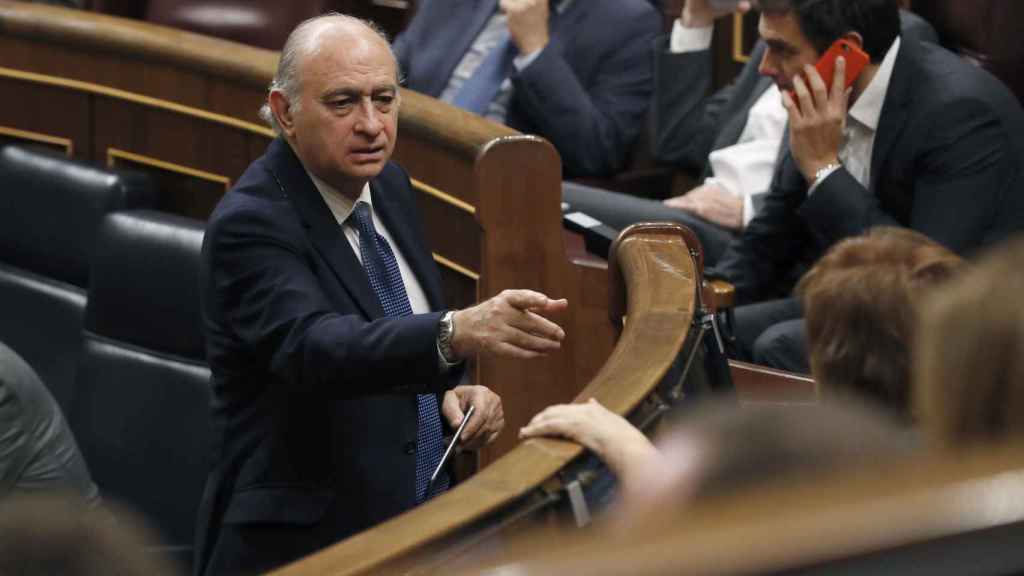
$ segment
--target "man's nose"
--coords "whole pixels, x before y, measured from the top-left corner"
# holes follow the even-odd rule
[[[762,56],[758,69],[760,75],[773,77],[776,75],[777,69],[769,59],[770,53],[766,50]]]
[[[369,136],[374,137],[382,130],[383,124],[380,114],[370,100],[364,100],[360,107],[360,118],[356,125],[357,130]]]

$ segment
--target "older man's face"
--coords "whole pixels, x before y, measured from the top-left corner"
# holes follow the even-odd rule
[[[301,90],[299,95],[300,109],[293,111],[293,124],[284,130],[306,168],[318,177],[345,193],[379,174],[392,154],[397,133],[398,97],[395,63],[386,44],[375,37],[333,33],[329,30],[319,44],[319,49],[304,58],[299,64]]]

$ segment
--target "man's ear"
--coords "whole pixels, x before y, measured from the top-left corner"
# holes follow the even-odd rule
[[[862,35],[858,32],[854,31],[850,31],[842,35],[844,39],[854,44],[859,48],[864,49],[864,39]]]
[[[272,113],[278,125],[286,136],[291,137],[294,129],[294,121],[291,104],[282,92],[278,90],[272,90],[268,97],[268,103]]]

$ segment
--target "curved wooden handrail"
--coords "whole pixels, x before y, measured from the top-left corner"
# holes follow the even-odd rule
[[[1018,572],[1024,561],[1017,545],[1024,523],[1024,443],[961,452],[924,454],[913,459],[785,484],[776,484],[709,501],[686,510],[670,509],[627,532],[550,535],[517,545],[512,560],[493,573],[511,573],[531,576],[565,574],[709,575],[871,573],[901,573],[900,566],[918,573],[959,573],[948,564],[974,567],[977,574]],[[994,571],[981,571],[976,561],[968,561],[956,545],[976,546],[987,537],[991,539],[988,547],[1000,549],[992,557],[1014,555],[1013,565],[1005,562]],[[860,562],[876,560],[874,572]],[[478,573],[485,568],[478,567],[464,573]],[[861,570],[849,570],[851,563],[861,566]]]
[[[662,225],[633,227],[617,240],[611,275],[622,280],[628,303],[628,318],[611,357],[576,400],[595,398],[614,412],[628,415],[659,384],[681,351],[694,317],[697,269],[679,227]],[[526,441],[464,483],[424,505],[281,570],[280,574],[352,575],[374,573],[402,573],[404,568],[415,566],[417,556],[434,543],[503,509],[543,498],[545,484],[584,452],[578,444],[557,440],[539,439]]]

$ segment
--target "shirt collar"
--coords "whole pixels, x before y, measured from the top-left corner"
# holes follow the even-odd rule
[[[848,115],[872,131],[876,131],[878,126],[886,96],[891,80],[900,46],[901,40],[898,36],[889,49],[873,79],[851,108]]]
[[[339,192],[334,188],[311,173],[308,174],[332,213],[339,224],[343,223],[347,220],[354,210],[356,202]],[[370,205],[372,214],[372,207],[373,207],[369,183],[367,182],[364,186],[359,197],[356,201],[363,201]]]

